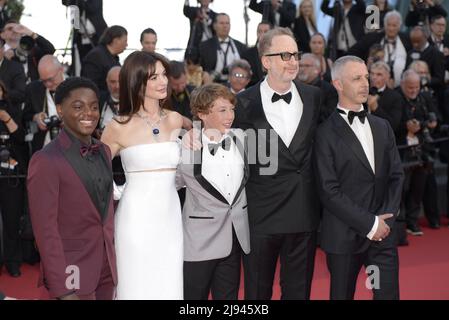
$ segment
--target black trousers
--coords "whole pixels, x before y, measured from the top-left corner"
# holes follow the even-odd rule
[[[244,256],[245,296],[245,300],[267,300],[272,298],[272,290],[275,272],[278,258],[280,259],[280,275],[281,299],[286,300],[310,300],[311,282],[312,282],[317,241],[316,232],[307,232],[305,233],[283,234],[251,234],[251,251],[248,255]]]
[[[0,240],[3,245],[3,258],[0,254],[0,265],[4,263],[20,265],[22,259],[21,250],[20,227],[20,219],[23,212],[24,196],[24,182],[16,178],[0,178],[0,207],[3,226],[3,236]]]
[[[427,219],[429,223],[434,224],[440,224],[440,215],[439,204],[438,189],[435,172],[432,166],[429,170],[424,190],[423,201],[424,212]]]
[[[423,201],[425,189],[429,173],[428,169],[424,166],[420,166],[406,170],[405,175],[404,187],[405,189],[405,201],[406,217],[407,225],[410,226],[417,225],[419,216],[421,209],[421,204]]]
[[[231,252],[226,258],[192,262],[188,261],[184,261],[184,300],[207,300],[210,292],[214,300],[237,300],[240,283],[241,263],[242,250],[235,234],[233,230],[233,242]]]
[[[363,265],[367,268],[372,265],[380,271],[371,275],[373,278],[377,277],[378,282],[374,281],[373,292],[373,296],[375,300],[399,300],[399,263],[398,254],[396,246],[396,239],[384,240],[384,242],[373,242],[365,252],[357,254],[333,254],[327,253],[327,264],[331,277],[330,300],[352,300],[354,296],[356,285],[358,275]]]

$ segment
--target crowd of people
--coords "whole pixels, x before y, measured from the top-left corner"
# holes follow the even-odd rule
[[[157,28],[148,27],[140,33],[141,50],[131,53],[121,66],[119,55],[127,48],[128,32],[123,25],[108,26],[102,14],[102,0],[79,1],[63,0],[63,5],[79,5],[82,28],[74,30],[72,49],[73,66],[67,70],[54,55],[55,48],[49,41],[0,10],[0,207],[3,224],[0,275],[4,264],[11,277],[21,276],[20,263],[41,263],[40,284],[47,288],[52,299],[200,299],[237,299],[243,260],[245,299],[270,299],[278,258],[280,262],[282,299],[309,299],[317,246],[326,252],[333,299],[353,299],[358,272],[362,266],[377,265],[382,273],[380,288],[373,289],[375,299],[399,299],[398,246],[408,245],[407,236],[423,236],[420,215],[423,211],[431,229],[441,228],[441,210],[434,162],[448,163],[449,85],[449,39],[446,34],[446,10],[434,0],[414,1],[405,19],[384,0],[374,1],[380,12],[380,24],[367,28],[366,2],[362,0],[322,1],[321,11],[335,19],[328,39],[318,31],[313,0],[302,0],[298,6],[288,0],[250,1],[249,8],[261,14],[256,45],[249,47],[230,36],[231,20],[228,14],[215,12],[209,7],[213,0],[198,0],[198,7],[186,0],[182,11],[190,22],[190,34],[183,61],[171,61],[157,53]],[[68,266],[78,267],[78,286],[67,286]],[[8,0],[0,0],[2,10]]]

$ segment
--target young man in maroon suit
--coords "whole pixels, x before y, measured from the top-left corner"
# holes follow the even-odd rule
[[[41,256],[41,276],[38,285],[45,285],[51,297],[61,299],[93,299],[104,300],[113,298],[116,281],[116,265],[113,239],[114,231],[112,189],[113,191],[110,151],[108,147],[91,137],[99,119],[98,89],[92,81],[84,78],[69,78],[59,85],[54,96],[58,114],[63,122],[63,128],[57,138],[40,151],[34,154],[30,163],[28,175],[28,190],[31,219],[36,240]]]

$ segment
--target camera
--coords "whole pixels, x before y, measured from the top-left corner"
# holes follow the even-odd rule
[[[47,118],[43,119],[44,124],[46,125],[49,132],[50,132],[50,137],[52,141],[59,133],[61,125],[61,121],[58,116],[54,115]]]
[[[10,152],[8,146],[8,142],[10,137],[9,134],[5,133],[1,133],[0,136],[0,163],[7,162],[9,161],[10,157]]]
[[[378,93],[378,88],[374,87],[370,87],[369,90],[369,95],[375,96],[373,95],[378,95],[379,91]]]
[[[23,62],[27,61],[27,59],[32,50],[35,46],[35,40],[30,36],[22,36],[20,40],[19,45],[15,52],[18,59],[22,62]]]

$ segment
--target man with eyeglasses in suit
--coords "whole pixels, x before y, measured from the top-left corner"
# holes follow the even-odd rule
[[[320,92],[318,88],[301,83],[296,80],[300,55],[294,36],[289,28],[275,28],[264,34],[259,42],[259,54],[263,68],[267,70],[267,76],[262,81],[239,94],[234,126],[256,133],[257,143],[250,144],[249,155],[258,155],[266,145],[266,154],[270,154],[270,166],[276,166],[272,172],[265,171],[267,164],[262,162],[261,157],[257,157],[250,166],[250,177],[246,186],[248,201],[248,214],[250,226],[251,252],[244,258],[245,276],[245,299],[270,299],[278,257],[281,263],[280,275],[281,279],[281,299],[310,299],[310,293],[316,246],[316,233],[320,217],[313,176],[311,158],[314,136],[319,117],[320,105]]]

